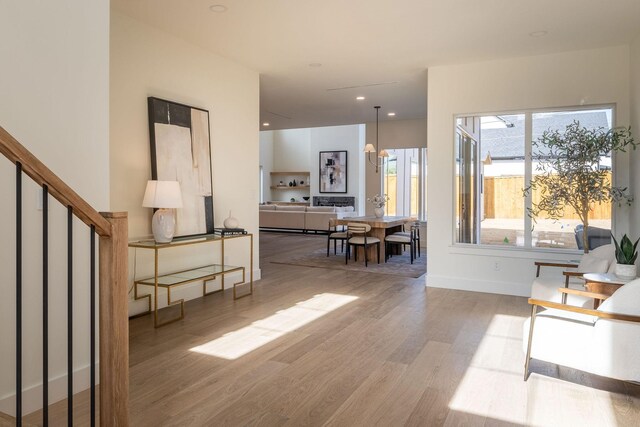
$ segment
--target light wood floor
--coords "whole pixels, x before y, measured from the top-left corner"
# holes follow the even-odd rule
[[[521,425],[550,426],[640,426],[640,387],[538,363],[530,380],[523,382],[522,324],[529,311],[525,298],[425,288],[425,278],[409,279],[394,276],[272,264],[268,260],[274,254],[310,250],[325,245],[325,237],[261,233],[261,264],[263,280],[257,282],[254,296],[233,302],[230,292],[188,302],[184,321],[155,330],[149,317],[131,320],[131,420],[133,426],[299,426],[303,425],[354,426]],[[262,339],[271,341],[241,356],[240,351]],[[207,344],[214,355],[196,352],[191,349]],[[315,319],[302,325],[299,316]]]

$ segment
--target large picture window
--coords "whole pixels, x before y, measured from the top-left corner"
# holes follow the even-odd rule
[[[538,111],[492,115],[461,116],[456,118],[455,153],[455,243],[497,245],[508,247],[578,249],[581,236],[581,223],[573,209],[566,209],[563,217],[557,220],[548,219],[544,215],[534,218],[527,217],[527,208],[541,196],[535,191],[528,197],[523,196],[523,190],[533,175],[538,173],[537,163],[532,160],[532,141],[537,141],[545,130],[564,130],[566,126],[577,120],[582,127],[592,129],[612,127],[612,107],[547,111]],[[592,209],[589,224],[606,231],[611,229],[611,203],[604,203]],[[601,159],[600,167],[608,170],[612,179],[612,161],[609,153]]]

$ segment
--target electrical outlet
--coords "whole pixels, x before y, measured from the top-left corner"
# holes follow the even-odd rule
[[[500,263],[499,261],[495,261],[493,267],[494,271],[500,271]]]

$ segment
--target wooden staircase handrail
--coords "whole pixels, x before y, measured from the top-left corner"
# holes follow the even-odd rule
[[[14,163],[21,163],[23,172],[33,179],[39,185],[47,185],[49,194],[50,194],[65,206],[71,206],[75,215],[87,225],[94,225],[99,236],[104,237],[111,236],[111,224],[98,212],[94,209],[72,189],[65,183],[13,137],[4,128],[0,126],[0,152],[11,161]]]

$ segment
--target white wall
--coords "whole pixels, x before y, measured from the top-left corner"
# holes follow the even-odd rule
[[[150,148],[147,109],[147,96],[154,96],[206,109],[210,114],[210,122],[215,226],[220,226],[230,210],[244,228],[256,234],[258,227],[259,163],[259,134],[258,130],[259,86],[258,73],[123,15],[113,10],[111,24],[111,194],[111,204],[114,209],[130,211],[129,231],[131,239],[150,236],[151,209],[142,208],[141,203],[146,183],[150,176]],[[161,252],[160,273],[219,261],[219,245],[207,244],[165,250]],[[130,277],[149,276],[153,270],[152,251],[130,250]],[[248,239],[238,239],[226,252],[228,262],[249,267]],[[178,288],[172,292],[174,298],[192,299],[201,296],[200,284]],[[145,302],[131,302],[130,313],[137,313],[145,308]],[[258,237],[254,241],[254,268],[258,274]],[[164,306],[166,294],[162,293],[159,302]]]
[[[360,204],[363,197],[361,154],[363,147],[363,141],[362,134],[364,130],[362,125],[349,125],[343,126],[265,131],[260,134],[271,134],[273,139],[273,171],[310,171],[310,196],[347,196],[356,197],[356,204]],[[346,149],[348,158],[348,170],[347,193],[319,193],[319,151],[338,151]],[[273,201],[287,201],[292,197],[300,199],[302,192],[295,190],[278,190],[271,193]],[[265,147],[261,147],[261,162],[268,163],[268,149],[269,141],[265,139]]]
[[[426,119],[415,119],[413,120],[388,120],[379,122],[379,149],[422,148],[427,147],[427,123]],[[365,160],[364,164],[366,173],[366,193],[365,200],[374,196],[382,193],[382,173],[375,173],[375,167]],[[366,143],[376,144],[376,123],[366,123]],[[367,215],[373,215],[373,206],[369,203],[365,203]],[[364,157],[364,154],[360,153]]]
[[[108,125],[109,1],[62,0],[53,2],[26,0],[17,2],[3,2],[0,17],[0,54],[3,64],[0,86],[0,124],[86,200],[98,210],[109,210],[109,176]],[[37,187],[25,176],[23,194],[24,247],[23,290],[23,398],[24,414],[40,408],[42,372],[41,286],[42,281],[41,212],[36,209]],[[6,200],[0,215],[3,244],[0,248],[0,338],[0,411],[14,414],[15,372],[15,168],[7,161],[0,161],[0,186]],[[50,306],[49,318],[50,360],[49,369],[51,402],[66,396],[66,210],[54,201],[50,201]],[[88,387],[89,335],[88,299],[90,292],[85,279],[89,277],[88,245],[89,233],[85,226],[77,221],[74,227],[75,264],[74,313],[74,355],[76,392]]]
[[[630,120],[629,99],[629,49],[625,46],[461,65],[434,67],[429,70],[428,101],[429,178],[428,183],[428,286],[432,286],[521,295],[528,295],[532,279],[534,275],[532,261],[537,258],[575,258],[575,255],[550,255],[544,252],[453,247],[453,214],[454,198],[453,179],[454,115],[489,112],[510,111],[548,107],[562,107],[586,104],[615,104],[617,125],[628,125]],[[629,177],[629,158],[623,155],[617,157],[616,172],[617,185],[627,185]],[[629,209],[623,208],[616,214],[615,226],[619,233],[629,230]],[[500,271],[493,271],[496,260],[500,266]]]
[[[630,106],[630,123],[632,127],[632,133],[637,143],[640,143],[640,33],[632,43],[630,47]],[[632,218],[630,231],[633,238],[638,238],[640,234],[640,149],[632,150],[631,171],[631,190],[635,197],[635,202],[632,207],[631,219]]]

